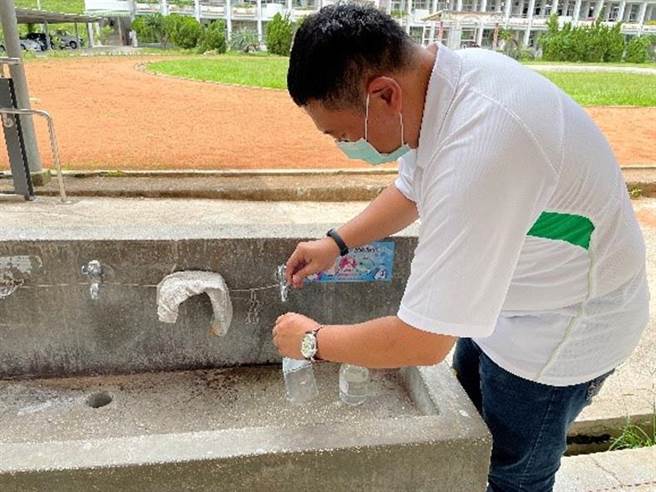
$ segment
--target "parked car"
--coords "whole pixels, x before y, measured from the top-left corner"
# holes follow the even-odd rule
[[[78,38],[74,35],[67,32],[58,30],[56,31],[56,35],[59,40],[59,49],[77,49],[84,45],[83,41],[80,37],[78,45]]]
[[[21,48],[26,51],[41,51],[41,45],[37,42],[31,40],[25,39],[21,39],[20,44]],[[6,52],[4,41],[0,42],[0,52]]]
[[[35,52],[42,51],[40,43],[31,39],[21,38],[20,41],[20,45],[23,50]],[[3,43],[2,48],[4,52],[5,48]]]
[[[25,38],[39,43],[41,47],[41,51],[47,51],[47,45],[46,34],[41,32],[33,32],[26,34]],[[54,40],[52,35],[50,35],[50,44],[52,48],[56,47]]]

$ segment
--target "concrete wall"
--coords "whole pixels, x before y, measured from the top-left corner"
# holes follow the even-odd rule
[[[259,320],[248,320],[249,293],[236,290],[273,284],[274,266],[284,262],[303,235],[290,234],[280,238],[280,227],[261,226],[257,235],[238,239],[236,231],[213,239],[97,240],[92,238],[63,240],[0,240],[0,257],[32,256],[34,267],[30,273],[12,272],[13,277],[25,284],[0,303],[0,376],[39,376],[125,372],[269,363],[280,360],[269,335],[276,317],[287,311],[301,312],[325,323],[349,323],[395,313],[402,295],[416,241],[413,237],[397,237],[393,282],[387,283],[307,285],[302,291],[291,291],[288,304],[281,304],[277,288],[258,292]],[[222,273],[230,289],[234,310],[233,326],[225,337],[208,336],[212,314],[208,296],[196,296],[181,306],[178,321],[175,325],[160,323],[156,311],[156,283],[173,271],[197,269]],[[98,301],[90,298],[87,278],[81,274],[81,267],[91,260],[99,260],[106,271]]]

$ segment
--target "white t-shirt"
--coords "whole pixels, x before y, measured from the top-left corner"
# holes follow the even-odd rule
[[[632,353],[648,320],[648,291],[645,269],[645,246],[621,173],[607,141],[585,111],[547,79],[507,57],[486,50],[470,49],[454,52],[441,45],[428,87],[418,148],[402,158],[396,186],[407,197],[416,202],[420,218],[418,244],[398,316],[403,321],[421,330],[473,338],[485,353],[500,366],[520,377],[560,387],[588,381],[616,367]]]

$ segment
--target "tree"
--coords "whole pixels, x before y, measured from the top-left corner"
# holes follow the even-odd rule
[[[290,20],[288,15],[283,16],[278,12],[267,26],[266,39],[267,50],[271,53],[283,56],[289,56],[294,30],[294,23]]]
[[[203,31],[198,44],[200,54],[209,51],[215,51],[218,53],[226,53],[227,47],[225,33],[225,22],[222,20],[216,20],[207,25]]]
[[[168,36],[166,26],[166,17],[159,13],[155,13],[144,16],[144,29],[146,29],[153,38],[159,42],[162,48],[166,48],[168,41]],[[138,31],[136,35],[139,35]]]
[[[195,18],[172,14],[167,17],[166,24],[166,31],[170,40],[177,46],[184,49],[189,49],[197,47],[200,38],[203,33],[203,29],[201,25]]]

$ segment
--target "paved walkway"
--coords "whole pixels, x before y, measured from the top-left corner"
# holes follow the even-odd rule
[[[554,492],[608,492],[612,491],[651,492],[656,491],[656,447],[645,448],[599,453],[564,458],[559,472],[557,476]]]

